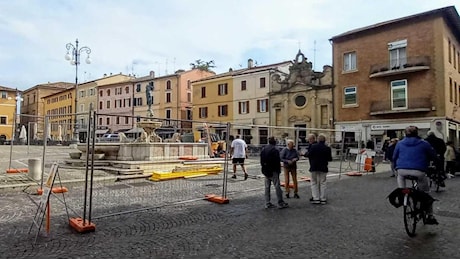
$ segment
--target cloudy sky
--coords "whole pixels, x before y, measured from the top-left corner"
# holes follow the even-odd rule
[[[75,67],[64,59],[67,43],[74,43],[78,37],[80,47],[87,46],[91,48],[91,64],[85,64],[86,54],[82,54],[82,63],[79,67],[79,83],[102,77],[104,73],[121,73],[145,76],[153,69],[157,75],[170,74],[179,69],[189,69],[192,62],[199,59],[206,61],[215,60],[215,72],[220,73],[247,65],[247,59],[252,58],[259,66],[294,59],[299,47],[318,71],[324,65],[332,63],[332,49],[328,39],[346,31],[392,19],[453,5],[460,11],[459,0],[387,0],[383,1],[353,0],[344,1],[332,0],[147,0],[0,0],[0,85],[24,90],[41,83],[61,81],[75,82]]]

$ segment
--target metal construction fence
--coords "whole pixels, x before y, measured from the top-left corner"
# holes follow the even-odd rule
[[[279,150],[285,147],[288,140],[293,140],[300,154],[304,154],[309,146],[307,139],[308,134],[325,135],[327,144],[332,148],[333,160],[330,164],[330,176],[339,178],[348,172],[363,172],[363,137],[361,132],[345,132],[329,129],[322,129],[299,127],[240,125],[228,123],[187,120],[178,121],[162,118],[149,118],[103,114],[90,111],[83,114],[45,116],[29,123],[27,129],[43,142],[28,142],[27,155],[14,153],[18,145],[13,142],[11,146],[13,152],[10,161],[16,167],[22,166],[27,167],[27,159],[41,158],[43,164],[40,178],[36,181],[42,185],[53,162],[58,162],[63,185],[68,187],[66,205],[72,216],[90,221],[119,214],[125,214],[175,204],[218,197],[225,201],[249,191],[256,189],[262,190],[264,177],[261,172],[259,159],[260,151],[267,145],[269,136],[275,136]],[[249,177],[245,180],[242,168],[238,165],[235,170],[237,179],[230,178],[234,170],[229,154],[232,140],[238,136],[248,145],[248,157],[244,163]],[[307,186],[310,175],[308,159],[302,155],[298,165],[298,179],[301,186]],[[110,129],[99,123],[121,122]],[[74,125],[73,115],[83,119],[78,125]],[[55,121],[61,117],[66,121]],[[70,142],[78,139],[77,143]]]

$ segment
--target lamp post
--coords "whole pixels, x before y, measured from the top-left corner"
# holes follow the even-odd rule
[[[20,97],[18,93],[18,90],[16,89],[15,99],[14,112],[13,117],[12,134],[10,144],[10,152],[9,169],[11,169],[12,157],[12,151],[14,142],[16,138],[16,124],[19,122],[17,121],[18,103],[19,101],[23,101],[23,98]],[[7,99],[11,100],[11,96]]]
[[[77,112],[78,92],[78,66],[80,63],[80,56],[82,52],[86,52],[88,56],[87,56],[86,60],[85,60],[87,64],[90,64],[91,62],[89,54],[91,53],[91,49],[90,48],[86,46],[79,48],[79,43],[78,39],[76,39],[75,44],[69,43],[66,44],[67,54],[65,55],[65,59],[69,61],[70,61],[71,65],[75,65],[75,103],[74,107],[75,107],[74,111],[75,111],[74,121],[73,134],[74,142],[78,142],[77,123]]]

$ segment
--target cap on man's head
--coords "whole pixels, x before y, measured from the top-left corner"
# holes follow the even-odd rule
[[[407,127],[406,127],[405,131],[405,135],[408,137],[417,137],[418,135],[418,127],[414,126],[409,126]]]

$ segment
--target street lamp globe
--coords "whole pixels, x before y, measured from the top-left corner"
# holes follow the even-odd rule
[[[65,56],[65,60],[66,60],[70,61],[71,59],[71,57],[68,51],[67,54]]]
[[[86,62],[87,64],[91,64],[91,57],[90,59],[89,54],[87,58],[86,57]]]
[[[73,58],[70,62],[71,65],[76,65],[76,62]]]

